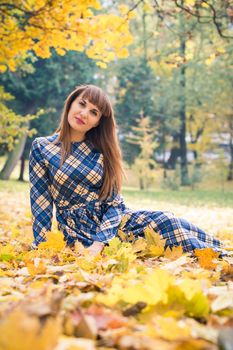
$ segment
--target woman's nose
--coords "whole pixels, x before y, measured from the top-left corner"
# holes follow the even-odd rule
[[[81,110],[80,113],[81,116],[86,118],[88,115],[88,110],[85,108]]]

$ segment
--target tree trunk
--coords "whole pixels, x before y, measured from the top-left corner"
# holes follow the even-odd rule
[[[143,175],[141,171],[139,173],[139,186],[140,190],[144,190],[145,186],[144,187]]]
[[[166,169],[171,169],[175,170],[178,157],[180,156],[180,148],[176,146],[173,146],[171,150],[171,152],[169,158],[166,163]]]
[[[180,161],[181,179],[181,185],[184,185],[183,186],[188,184],[188,176],[187,155],[186,132],[186,98],[185,94],[186,82],[186,71],[185,60],[184,61],[180,69],[180,89],[181,93],[180,100],[180,119],[181,123],[179,139],[180,147],[180,155],[181,163]],[[181,31],[180,40],[180,57],[185,58],[186,42],[183,23],[182,24],[183,18],[181,18],[180,21],[180,27]]]
[[[24,151],[21,157],[20,168],[20,174],[18,180],[19,181],[24,181],[24,177],[23,179],[24,175],[25,165],[25,160]]]
[[[230,144],[229,142],[230,150],[230,160],[229,169],[227,177],[227,181],[232,181],[233,179],[233,133],[231,133],[230,136]]]
[[[146,19],[146,12],[144,8],[143,11],[142,21],[143,27],[143,46],[144,60],[147,65],[148,54],[147,43],[147,36]]]
[[[18,141],[15,145],[14,149],[8,153],[8,156],[3,168],[0,173],[0,179],[5,180],[9,180],[11,174],[14,169],[24,150],[25,145],[27,137],[27,136],[26,132],[22,137],[18,139]],[[29,120],[26,125],[29,127]]]

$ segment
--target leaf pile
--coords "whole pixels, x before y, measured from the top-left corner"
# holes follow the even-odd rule
[[[0,313],[0,350],[76,350],[113,349],[132,350],[142,349],[146,350],[217,349],[225,331],[233,326],[233,270],[231,257],[219,258],[219,254],[210,249],[196,250],[194,254],[183,254],[181,247],[164,249],[165,241],[149,227],[145,231],[145,238],[134,239],[133,235],[125,236],[122,230],[118,230],[120,238],[114,238],[101,254],[91,255],[78,241],[72,249],[65,244],[62,233],[56,230],[47,233],[47,242],[40,244],[39,249],[34,251],[29,249],[31,238],[31,216],[20,209],[18,215],[11,216],[10,211],[1,214],[0,269],[0,298],[1,302]]]

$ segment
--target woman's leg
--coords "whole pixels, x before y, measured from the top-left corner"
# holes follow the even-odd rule
[[[210,247],[216,250],[221,251],[220,246],[221,248],[221,242],[205,232],[196,226],[184,219],[175,217],[173,213],[165,211],[132,211],[127,213],[126,220],[124,225],[122,229],[126,234],[133,233],[135,237],[145,237],[143,232],[146,227],[151,227],[155,232],[160,234],[162,239],[166,239],[165,247],[171,247],[175,246],[182,245],[184,252],[191,251],[195,249],[205,248]]]

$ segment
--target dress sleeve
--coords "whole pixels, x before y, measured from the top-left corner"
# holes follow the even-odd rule
[[[49,180],[46,166],[43,157],[42,157],[39,143],[37,139],[35,139],[32,144],[29,157],[29,171],[30,193],[30,200],[32,216],[32,231],[33,229],[34,240],[31,245],[31,249],[36,249],[39,243],[46,240],[45,237],[46,232],[51,230],[52,223],[53,207],[53,200],[49,188]]]
[[[118,228],[120,224],[125,206],[124,201],[122,195],[121,195],[115,191],[113,191],[112,195],[108,198],[102,203],[103,209],[103,213],[104,213],[102,218],[101,223],[97,232],[97,240],[101,242],[106,243],[117,235],[118,231]]]

